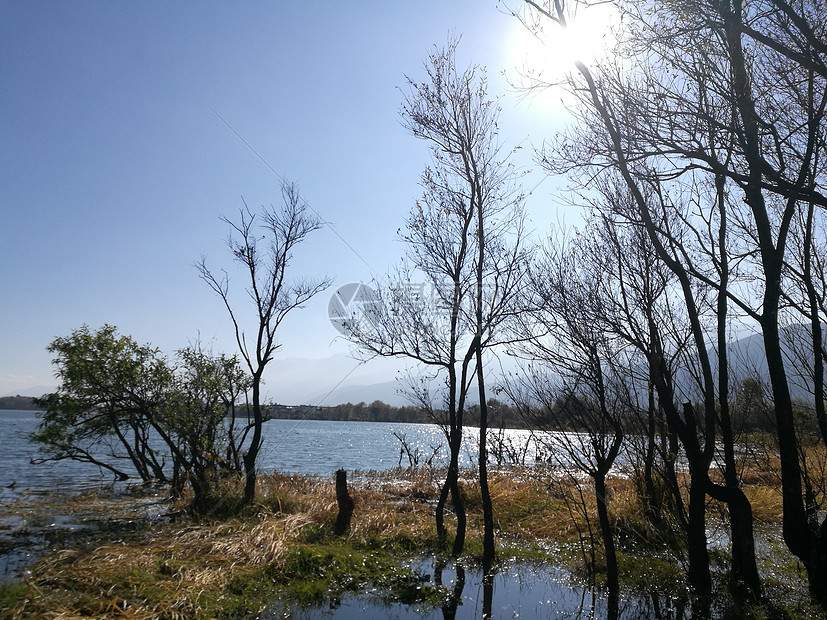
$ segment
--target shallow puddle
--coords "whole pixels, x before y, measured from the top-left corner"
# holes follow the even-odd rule
[[[0,583],[9,583],[19,578],[24,572],[26,567],[39,557],[52,551],[63,548],[67,540],[97,529],[96,524],[78,522],[73,515],[33,512],[25,515],[7,515],[0,518]]]
[[[102,532],[109,532],[113,535],[135,530],[150,522],[164,518],[168,514],[169,505],[164,498],[155,496],[135,497],[113,491],[110,495],[104,494],[85,506],[67,510],[67,503],[72,497],[61,495],[57,492],[45,494],[37,501],[22,502],[6,507],[9,512],[17,508],[18,512],[0,513],[0,584],[10,583],[23,576],[28,565],[42,556],[62,549],[76,546],[85,540]]]
[[[424,577],[423,585],[441,585],[447,592],[443,606],[435,608],[384,600],[387,593],[373,591],[331,600],[323,605],[311,608],[287,608],[277,605],[262,614],[260,618],[302,620],[333,618],[340,620],[365,620],[369,618],[408,619],[433,619],[524,618],[528,619],[563,618],[594,619],[614,618],[628,620],[646,617],[676,620],[696,617],[686,601],[659,595],[621,594],[615,613],[610,613],[606,592],[580,585],[564,570],[550,566],[519,563],[508,563],[497,568],[487,588],[480,567],[460,567],[458,576],[456,565],[448,565],[440,570],[430,558],[410,565]]]

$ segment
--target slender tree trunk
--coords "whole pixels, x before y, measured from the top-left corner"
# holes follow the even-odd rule
[[[668,486],[669,496],[669,509],[676,519],[685,526],[687,519],[687,511],[678,479],[676,469],[679,440],[675,431],[670,429],[665,429],[664,445],[661,447],[664,451],[664,480]]]
[[[243,460],[245,472],[245,481],[243,503],[248,506],[254,501],[256,489],[257,474],[256,463],[262,440],[262,431],[263,419],[260,402],[260,386],[261,378],[260,374],[253,375],[253,408],[254,422],[253,435],[250,446],[243,456]]]
[[[808,526],[802,494],[802,484],[798,450],[799,446],[793,418],[792,401],[787,380],[778,324],[778,295],[780,291],[781,266],[774,265],[771,272],[766,265],[767,280],[764,298],[764,313],[761,323],[765,353],[773,396],[782,476],[782,501],[784,514],[783,533],[785,541],[792,552],[806,564],[813,543]],[[778,284],[771,284],[768,279],[778,277]]]
[[[459,455],[461,447],[461,429],[455,426],[449,433],[449,444],[450,458],[445,480],[442,486],[435,510],[435,522],[438,537],[443,538],[447,537],[447,529],[444,523],[444,512],[447,499],[450,493],[457,523],[456,531],[452,549],[452,555],[457,557],[463,553],[466,531],[466,514],[464,504],[459,485]]]
[[[440,493],[435,509],[435,525],[438,538],[443,539],[447,536],[447,530],[444,523],[444,511],[448,496],[450,492],[451,486],[450,482],[452,469],[452,462],[449,462],[448,470],[446,474],[446,478],[441,486]]]
[[[661,527],[664,520],[662,499],[654,480],[654,462],[656,453],[657,429],[656,417],[658,413],[655,403],[653,386],[650,381],[648,393],[647,441],[644,459],[644,469],[643,473],[647,516],[650,523],[657,528]]]
[[[451,553],[457,558],[463,552],[466,532],[466,514],[459,486],[459,456],[462,444],[463,418],[465,403],[468,354],[462,364],[461,376],[458,380],[455,366],[457,341],[457,324],[460,311],[460,284],[455,278],[453,285],[450,345],[450,362],[448,366],[449,407],[449,427],[448,440],[450,453],[448,470],[435,511],[435,517],[437,533],[440,538],[444,538],[448,533],[444,523],[444,508],[450,491],[457,521],[457,529]]]
[[[740,488],[731,488],[732,498],[727,502],[731,524],[732,546],[732,571],[734,580],[742,580],[756,598],[761,595],[761,583],[756,560],[752,509],[749,500]]]
[[[716,191],[720,221],[718,234],[720,285],[717,294],[717,313],[718,385],[719,419],[722,445],[724,450],[724,476],[726,488],[721,496],[728,506],[731,537],[731,579],[736,582],[743,582],[756,598],[761,594],[761,584],[756,562],[752,513],[750,502],[740,487],[735,460],[735,443],[729,407],[729,368],[727,344],[729,265],[727,243],[727,219],[725,181],[724,175],[716,175]],[[717,485],[710,484],[709,494],[714,497]]]
[[[456,330],[456,313],[453,313],[451,326],[450,357],[452,363],[448,365],[448,409],[449,423],[447,436],[449,448],[449,465],[445,480],[442,486],[439,499],[435,508],[435,523],[438,537],[443,538],[448,534],[444,522],[444,510],[448,495],[453,486],[452,477],[456,477],[458,473],[459,446],[461,446],[461,431],[458,427],[456,406],[457,388],[456,368],[453,364],[456,354],[455,334]],[[456,308],[457,288],[455,284],[453,303],[452,308]]]
[[[709,478],[708,474],[709,462],[707,455],[701,451],[698,439],[694,408],[689,402],[683,405],[684,420],[681,419],[671,401],[673,395],[664,381],[659,387],[663,394],[668,396],[664,404],[670,426],[676,431],[685,450],[690,474],[689,498],[687,510],[686,529],[689,565],[688,578],[691,585],[703,596],[711,591],[711,581],[710,564],[706,533],[706,496]]]
[[[729,515],[731,538],[731,576],[734,582],[743,582],[756,597],[761,595],[761,583],[756,560],[752,511],[750,501],[739,486],[734,455],[734,442],[731,427],[728,404],[723,395],[721,402],[721,414],[722,442],[724,446],[725,458],[724,468],[725,486],[721,487],[710,482],[708,492],[712,497],[727,504]]]
[[[687,539],[689,566],[688,577],[693,587],[702,595],[708,594],[711,590],[711,578],[709,557],[705,525],[706,495],[706,487],[705,480],[707,472],[695,470],[691,475],[689,495]]]
[[[707,492],[712,498],[726,503],[729,511],[732,557],[731,568],[733,581],[742,583],[747,586],[754,596],[760,596],[761,588],[755,553],[753,519],[751,505],[747,497],[739,487],[728,485],[723,486],[714,484],[710,480]]]
[[[489,486],[487,466],[487,439],[488,419],[481,355],[478,349],[477,356],[478,367],[477,371],[480,401],[480,424],[479,473],[484,526],[483,545],[483,566],[489,566],[493,564],[495,557],[494,524],[493,519],[493,509]]]
[[[812,242],[813,224],[815,206],[811,201],[808,207],[805,236],[803,244],[804,251],[803,262],[803,280],[805,285],[810,313],[810,321],[813,352],[813,391],[816,416],[823,441],[827,444],[827,412],[825,412],[823,333],[822,325],[818,310],[818,297],[813,280],[812,269],[812,260],[815,249]]]
[[[594,477],[594,488],[597,505],[598,516],[600,525],[606,563],[607,577],[607,584],[610,594],[615,593],[615,599],[619,590],[619,582],[617,558],[615,546],[608,514],[606,481],[605,476],[598,471]]]
[[[473,358],[474,350],[473,342],[462,360],[462,370],[458,382],[455,374],[452,375],[452,394],[457,394],[457,386],[459,387],[455,421],[456,430],[451,447],[454,464],[454,474],[451,485],[451,491],[457,522],[457,528],[452,551],[453,556],[457,557],[462,554],[466,535],[467,520],[464,502],[459,484],[459,456],[461,448],[463,427],[463,420],[466,402],[468,370],[469,364]],[[459,313],[459,304],[458,297],[454,297],[455,313]]]
[[[460,556],[463,551],[466,534],[467,520],[464,502],[459,484],[458,475],[458,471],[452,481],[451,493],[457,521],[457,527],[452,551],[452,555],[456,557]]]
[[[466,531],[466,514],[459,484],[459,474],[458,459],[459,449],[454,450],[452,446],[452,452],[445,481],[442,486],[440,494],[435,511],[437,533],[440,538],[447,537],[447,529],[444,524],[444,508],[450,492],[457,522],[456,532],[451,554],[457,557],[463,553]]]
[[[687,526],[687,540],[689,564],[688,578],[693,587],[703,596],[709,594],[712,585],[706,531],[706,500],[711,452],[701,450],[694,407],[688,402],[683,405],[684,420],[680,420],[675,412],[673,416],[673,425],[676,429],[686,452],[690,475],[690,481]],[[667,403],[667,413],[672,408]]]
[[[237,445],[236,440],[235,423],[236,409],[234,400],[230,400],[227,407],[229,417],[228,428],[228,442],[226,450],[226,458],[227,468],[233,471],[237,471],[240,465]]]

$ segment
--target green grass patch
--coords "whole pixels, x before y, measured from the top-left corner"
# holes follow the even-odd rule
[[[686,589],[685,580],[685,574],[677,559],[665,552],[657,555],[653,554],[628,554],[622,551],[617,552],[619,576],[622,584],[626,586],[646,591],[654,589],[666,592]]]
[[[5,584],[0,584],[0,617],[14,617],[16,610],[20,608],[30,595],[29,588],[24,584],[16,582]]]
[[[306,607],[320,604],[329,599],[371,588],[384,600],[428,606],[440,604],[446,595],[442,588],[428,584],[423,576],[410,568],[399,564],[399,556],[395,551],[381,548],[370,550],[344,542],[328,544],[299,544],[290,549],[283,561],[237,577],[230,582],[227,591],[239,601],[278,600],[283,603]],[[249,610],[252,605],[245,603],[240,606]],[[238,603],[232,606],[238,610]]]

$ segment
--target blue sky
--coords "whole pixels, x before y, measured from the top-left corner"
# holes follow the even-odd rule
[[[532,167],[532,149],[557,127],[564,112],[509,91],[502,70],[513,77],[522,27],[493,0],[390,2],[28,2],[7,0],[0,4],[0,238],[4,256],[0,268],[0,395],[55,384],[47,344],[81,325],[116,324],[122,332],[171,352],[198,336],[217,351],[234,351],[229,322],[220,302],[198,277],[192,264],[204,253],[213,268],[232,267],[224,242],[229,231],[218,217],[237,213],[243,196],[249,205],[279,204],[279,179],[216,117],[215,110],[281,175],[299,184],[304,199],[364,258],[365,263],[328,229],[318,231],[295,256],[295,275],[330,275],[335,286],[284,323],[278,357],[267,378],[271,398],[285,403],[304,397],[294,391],[296,368],[319,368],[312,387],[316,394],[335,384],[354,363],[340,362],[349,350],[327,320],[327,300],[338,286],[379,276],[403,253],[396,232],[419,193],[418,178],[428,159],[427,146],[404,132],[398,114],[406,74],[419,78],[428,52],[446,41],[450,32],[463,36],[458,61],[487,66],[491,95],[502,95],[503,143],[524,145],[515,164]],[[536,172],[526,182],[536,229],[559,217],[554,182]],[[375,381],[389,366],[356,371],[351,380]],[[230,282],[240,294],[245,283],[238,275]]]

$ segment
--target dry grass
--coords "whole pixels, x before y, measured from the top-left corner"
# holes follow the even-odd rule
[[[191,522],[187,524],[157,524],[115,544],[100,544],[87,549],[69,549],[52,554],[36,563],[28,580],[29,595],[12,610],[0,610],[14,617],[63,618],[154,618],[158,617],[185,618],[203,617],[215,604],[215,594],[226,590],[233,579],[267,565],[279,565],[290,547],[304,541],[306,531],[325,527],[335,520],[337,507],[333,482],[310,477],[274,475],[260,477],[257,515],[253,518],[235,518],[218,522]],[[404,476],[401,482],[388,477],[377,479],[377,491],[355,483],[350,490],[357,507],[347,541],[358,544],[399,539],[424,540],[433,536],[433,518],[429,503],[438,487],[435,482],[417,473]],[[80,510],[84,501],[104,510],[106,505],[89,496],[75,500],[74,510]]]
[[[397,558],[400,549],[423,551],[436,544],[433,514],[444,472],[422,469],[352,474],[349,491],[357,504],[350,530],[345,538],[333,538],[330,526],[338,513],[333,481],[304,476],[267,475],[259,477],[257,510],[244,515],[213,521],[185,517],[180,523],[164,523],[138,530],[114,542],[102,538],[92,545],[57,552],[36,563],[26,584],[29,593],[5,610],[0,599],[0,615],[24,618],[188,618],[211,617],[233,600],[233,584],[246,579],[256,582],[261,572],[285,564],[297,547],[347,545],[354,549],[392,549]],[[589,479],[582,481],[553,472],[528,469],[490,472],[490,486],[499,541],[563,544],[580,541],[582,535],[597,528],[596,511]],[[609,513],[618,531],[645,539],[643,511],[631,479],[621,477],[610,479]],[[778,522],[780,496],[777,488],[756,472],[746,488],[757,519]],[[465,472],[462,484],[469,514],[468,549],[478,548],[481,535],[480,491],[470,472]],[[76,500],[75,510],[106,507],[108,501],[88,497]],[[227,494],[240,491],[229,486]]]
[[[783,518],[783,506],[781,490],[781,465],[778,450],[773,439],[768,437],[757,437],[744,444],[748,449],[744,457],[739,463],[739,474],[742,488],[752,504],[753,515],[757,522],[764,524],[779,523]],[[802,473],[806,477],[814,492],[816,503],[820,505],[827,503],[827,452],[821,443],[813,443],[802,448],[799,462]]]

